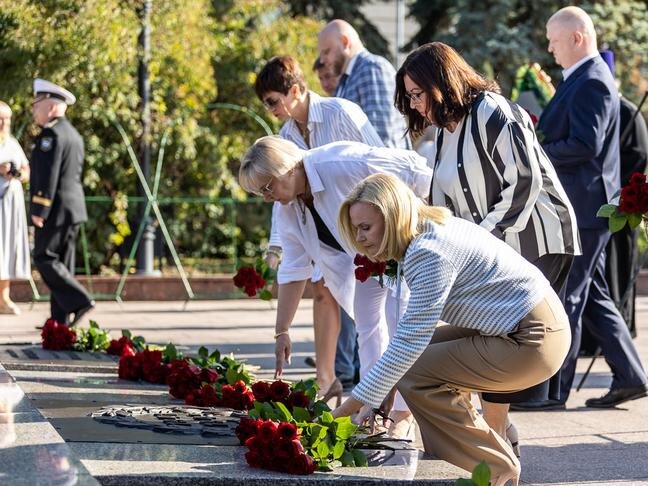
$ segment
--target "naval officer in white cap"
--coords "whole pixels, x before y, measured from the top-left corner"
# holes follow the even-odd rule
[[[51,317],[60,323],[73,324],[94,307],[94,302],[89,294],[74,277],[75,265],[75,246],[80,224],[87,220],[87,215],[81,178],[84,159],[84,146],[82,138],[65,116],[66,108],[76,102],[75,96],[67,90],[48,81],[37,78],[34,82],[34,98],[32,102],[32,113],[35,121],[42,129],[35,141],[31,162],[32,172],[30,185],[31,199],[30,208],[32,221],[35,227],[34,263],[51,292]]]

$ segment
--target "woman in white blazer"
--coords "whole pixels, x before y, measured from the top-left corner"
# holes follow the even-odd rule
[[[389,324],[393,331],[404,305],[396,303],[395,296],[373,279],[362,282],[356,281],[353,260],[356,252],[340,239],[337,224],[337,214],[342,203],[355,184],[374,173],[391,173],[403,181],[419,196],[427,197],[432,175],[424,159],[413,151],[369,146],[358,142],[335,142],[308,151],[299,149],[294,143],[274,136],[258,139],[243,158],[239,173],[239,182],[246,191],[261,195],[268,201],[278,201],[281,205],[276,215],[283,248],[283,258],[278,271],[279,292],[275,333],[276,375],[280,376],[291,353],[289,330],[306,282],[311,276],[314,262],[321,269],[326,283],[337,302],[356,320],[362,378],[387,348],[389,338]],[[413,419],[401,397],[394,405],[394,424],[391,431],[394,435],[404,435]]]

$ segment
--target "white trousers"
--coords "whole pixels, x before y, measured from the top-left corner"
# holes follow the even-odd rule
[[[357,281],[355,291],[354,310],[356,330],[358,335],[358,341],[360,365],[360,378],[364,377],[371,369],[386,349],[391,338],[395,333],[399,319],[404,313],[407,303],[406,299],[399,302],[393,292],[387,287],[382,288],[377,280],[371,278],[363,282]],[[397,391],[393,407],[393,411],[408,411],[409,409],[399,392]]]

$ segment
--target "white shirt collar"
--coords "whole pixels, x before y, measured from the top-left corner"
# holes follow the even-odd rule
[[[596,53],[585,57],[580,60],[570,67],[562,71],[563,76],[563,80],[567,80],[568,77],[572,74],[581,66],[591,59],[592,59],[599,55],[600,54]]]
[[[348,76],[350,76],[352,72],[354,66],[360,53],[364,52],[367,49],[363,49],[360,51],[350,59],[347,65],[345,72]]]

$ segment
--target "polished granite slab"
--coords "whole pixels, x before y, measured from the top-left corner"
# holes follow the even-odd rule
[[[99,483],[88,471],[79,459],[71,450],[54,428],[32,404],[11,375],[0,364],[0,484],[15,485],[98,485]]]

